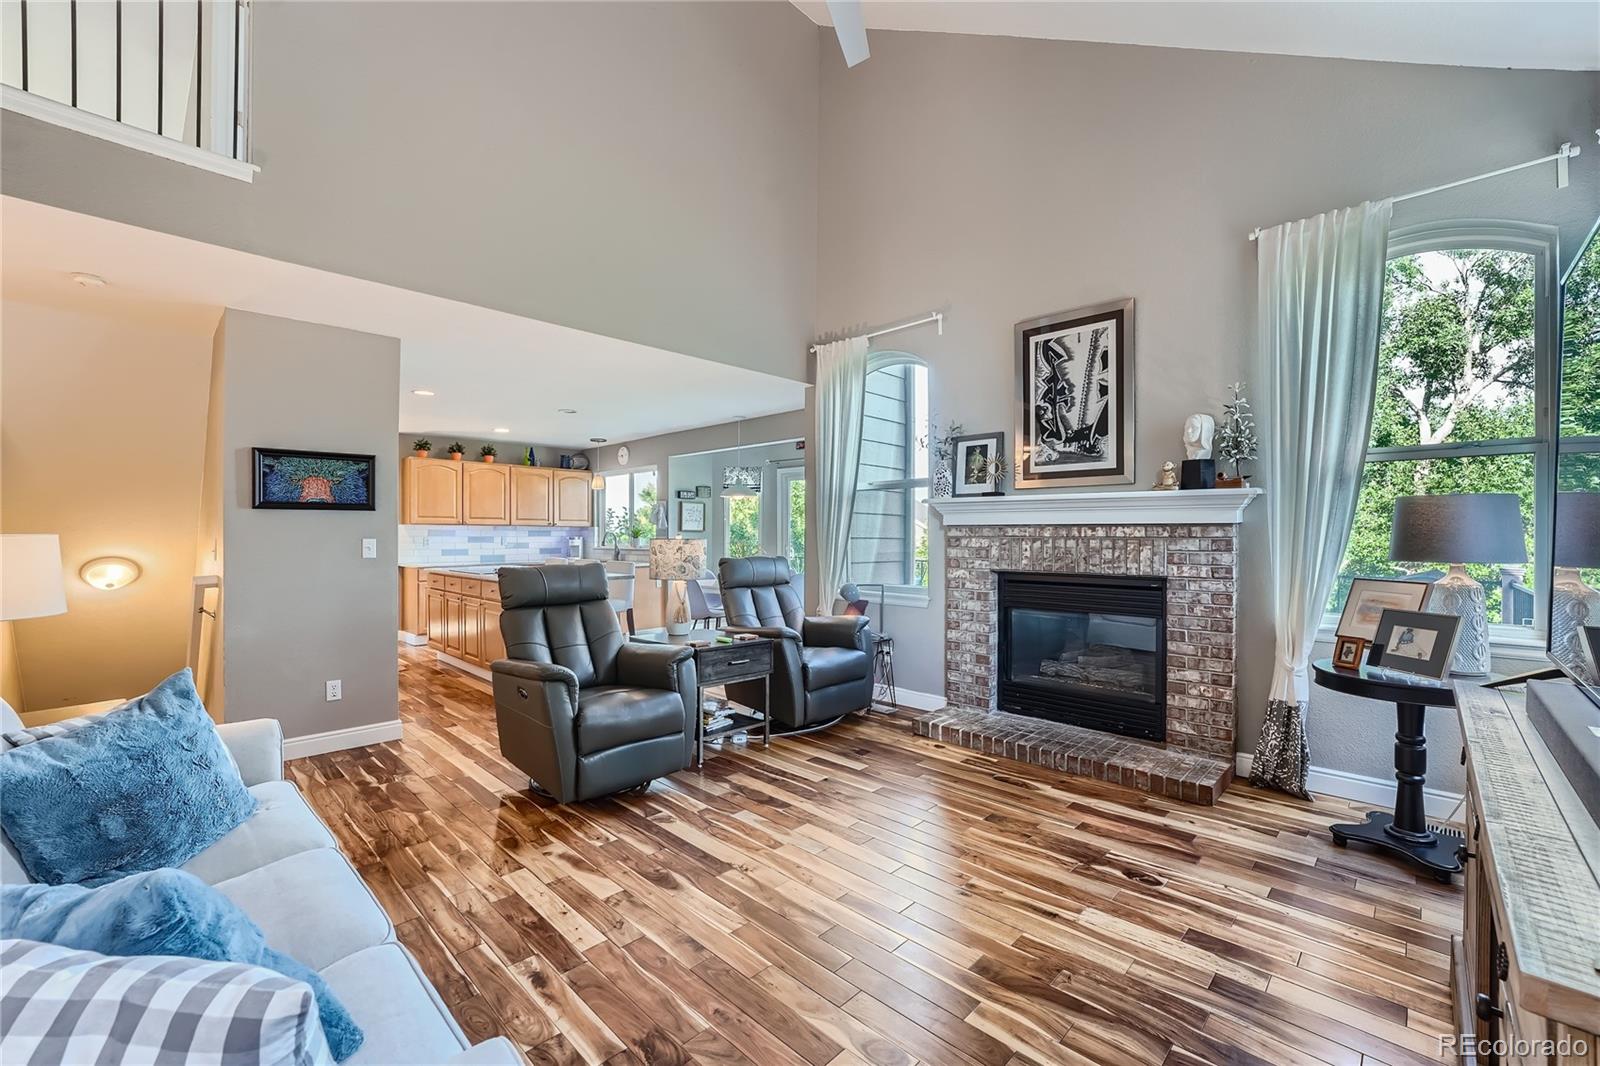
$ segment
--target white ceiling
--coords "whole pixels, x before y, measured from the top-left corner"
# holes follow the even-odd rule
[[[591,436],[620,441],[802,408],[807,386],[800,382],[428,295],[308,268],[4,196],[0,201],[0,288],[5,298],[158,320],[210,333],[225,307],[397,337],[403,342],[399,430],[489,438],[494,427],[509,427],[508,440],[587,448]],[[74,271],[96,274],[110,282],[106,288],[82,288],[69,278]],[[412,395],[416,387],[435,391],[431,399]]]
[[[865,0],[861,5],[868,30],[906,30],[1134,44],[1219,51],[1328,57],[1463,66],[1582,70],[1600,70],[1600,2],[1548,2],[1544,0],[1417,2],[1323,2],[1319,0],[1252,2],[1125,0],[1121,2],[1017,2],[1013,0]],[[817,25],[832,25],[824,0],[793,0]]]

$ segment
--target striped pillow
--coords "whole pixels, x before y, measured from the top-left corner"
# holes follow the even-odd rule
[[[316,1002],[308,986],[265,968],[168,956],[115,957],[23,940],[0,940],[0,1061],[117,1064],[149,1063],[158,1061],[214,1063],[233,1066],[331,1066],[332,1060],[318,1016]]]
[[[40,726],[26,728],[1,734],[4,740],[13,747],[21,747],[45,739],[69,733],[97,720],[98,716],[85,715],[70,718]]]

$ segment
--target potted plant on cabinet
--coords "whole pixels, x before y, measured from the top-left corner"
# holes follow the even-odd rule
[[[482,462],[489,463],[494,463],[496,459],[497,450],[495,446],[487,444],[480,447],[480,457]]]
[[[451,444],[447,450],[450,459],[454,461],[462,461],[464,452],[464,446],[458,441]]]
[[[413,447],[416,457],[424,459],[429,457],[432,445],[430,440],[423,438],[418,438],[413,443]]]

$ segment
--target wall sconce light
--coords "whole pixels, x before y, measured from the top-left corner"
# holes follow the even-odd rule
[[[120,589],[136,581],[141,575],[142,571],[138,564],[132,560],[120,557],[102,557],[88,561],[80,568],[79,575],[84,582],[96,588],[110,591]]]

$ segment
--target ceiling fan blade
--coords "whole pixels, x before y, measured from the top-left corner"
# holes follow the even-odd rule
[[[863,14],[859,0],[827,0],[827,5],[847,67],[852,67],[869,58],[869,51]]]

